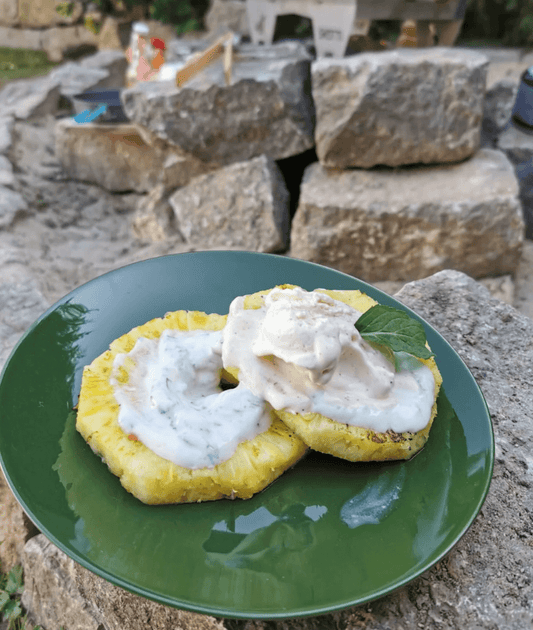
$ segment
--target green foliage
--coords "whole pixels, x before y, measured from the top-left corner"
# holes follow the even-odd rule
[[[71,17],[73,13],[74,7],[74,2],[70,2],[62,2],[56,5],[55,9],[57,13],[63,17]]]
[[[412,318],[405,312],[396,308],[383,305],[375,305],[365,312],[357,321],[355,325],[362,338],[380,350],[384,348],[384,354],[395,363],[397,369],[404,354],[426,359],[434,356],[426,346],[426,334],[423,326],[419,321]]]
[[[0,86],[4,81],[15,79],[42,75],[48,73],[56,64],[50,62],[44,52],[24,49],[17,49],[0,47]]]
[[[506,45],[515,46],[533,46],[533,0],[469,0],[462,31],[462,39],[486,39],[498,41]]]
[[[190,0],[152,0],[149,12],[152,19],[175,25],[178,34],[201,29],[202,24],[202,19],[208,7],[208,0],[194,2]]]
[[[8,621],[8,630],[22,630],[25,626],[22,609],[20,603],[20,596],[23,591],[22,566],[16,566],[7,574],[0,574],[0,612],[2,616],[2,621]]]

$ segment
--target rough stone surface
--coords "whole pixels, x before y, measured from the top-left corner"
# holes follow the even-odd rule
[[[402,164],[456,162],[471,156],[479,146],[488,60],[481,54],[445,48],[419,49],[402,48],[393,51],[361,54],[341,59],[323,59],[312,63],[312,92],[316,109],[316,150],[320,161],[326,166],[338,168],[357,167],[367,168],[376,165],[398,166]]]
[[[510,79],[502,79],[494,84],[491,88],[487,90],[484,103],[482,127],[482,131],[484,143],[488,145],[494,143],[498,135],[503,131],[510,119],[518,90],[518,83]]]
[[[172,609],[126,592],[91,573],[70,559],[41,534],[30,540],[24,549],[23,563],[26,579],[22,603],[29,612],[29,621],[42,625],[48,630],[63,627],[67,630],[142,630],[149,629],[160,630],[225,630],[223,624],[212,617]]]
[[[510,123],[499,136],[497,140],[497,145],[508,157],[514,166],[516,176],[519,183],[519,195],[522,206],[526,228],[526,237],[530,239],[533,237],[533,132],[518,127]]]
[[[515,277],[515,282],[514,299],[513,303],[518,310],[529,317],[533,320],[533,241],[525,240],[523,247],[522,254],[518,268]]]
[[[484,149],[462,164],[438,167],[428,166],[418,168],[339,171],[326,169],[318,163],[307,168],[302,184],[299,205],[291,227],[291,255],[327,265],[369,281],[415,279],[446,268],[459,269],[475,277],[514,273],[519,261],[524,229],[516,179],[511,165],[502,152]]]
[[[78,21],[83,11],[82,3],[78,1],[71,2],[71,15],[63,15],[55,9],[58,4],[57,0],[18,0],[18,18],[17,23],[24,27],[30,27],[41,28],[61,24],[72,24]]]
[[[11,162],[4,155],[0,154],[0,186],[12,187],[15,184],[16,180]]]
[[[6,153],[10,149],[12,142],[12,133],[14,118],[9,116],[4,117],[0,118],[0,155]]]
[[[74,51],[89,46],[97,47],[97,36],[83,26],[77,25],[70,26],[57,26],[43,29],[21,28],[12,28],[8,26],[0,26],[0,41],[2,45],[11,48],[25,48],[33,50],[44,50],[50,61],[61,62],[66,51]]]
[[[126,90],[121,95],[125,111],[130,120],[147,128],[160,137],[203,161],[224,165],[253,158],[265,154],[276,160],[301,153],[313,146],[314,111],[310,91],[309,78],[310,58],[302,45],[293,42],[262,47],[250,45],[242,46],[235,57],[232,85],[226,86],[221,61],[213,63],[187,82],[182,88],[177,88],[172,81],[144,82]]]
[[[23,198],[19,193],[8,188],[6,186],[0,185],[0,229],[4,229],[10,227],[16,219],[21,218],[27,209],[27,206]]]
[[[49,79],[50,78],[46,76],[28,81],[24,80],[9,82],[0,92],[0,111],[3,117],[7,117],[11,116],[20,119],[25,119],[33,117],[41,117],[56,113],[60,95],[60,91],[58,83]]]
[[[102,50],[92,55],[85,57],[79,61],[80,68],[95,68],[104,69],[109,73],[105,83],[97,87],[123,87],[125,80],[125,74],[128,63],[123,50]]]
[[[193,177],[210,169],[207,165],[192,157],[184,154],[175,147],[166,143],[158,138],[154,138],[152,144],[146,143],[147,134],[132,124],[111,125],[93,123],[79,124],[71,119],[65,119],[58,122],[56,128],[56,154],[65,171],[72,178],[97,184],[111,191],[127,191],[146,192],[161,182],[167,189],[185,185]]]
[[[287,247],[289,226],[289,196],[282,175],[274,162],[264,155],[252,160],[231,165],[209,174],[196,178],[188,185],[176,191],[169,200],[176,216],[178,228],[188,244],[192,246],[214,248],[241,248],[253,251],[272,252],[283,250]]]
[[[2,514],[0,518],[0,539],[2,543],[0,546],[0,564],[3,572],[7,572],[16,565],[20,564],[25,543],[31,538],[36,535],[38,531],[25,514],[10,490],[1,469],[0,470],[0,505],[2,509]]]
[[[402,630],[413,628],[456,630],[468,628],[479,630],[522,630],[533,625],[533,473],[533,462],[529,448],[533,435],[533,399],[530,394],[533,371],[533,340],[530,320],[508,305],[491,297],[485,288],[460,272],[446,270],[425,279],[407,284],[396,297],[418,313],[445,336],[469,367],[485,395],[494,427],[496,446],[494,476],[486,502],[470,529],[442,561],[406,586],[374,602],[319,617],[281,621],[217,621],[208,617],[180,618],[176,621],[168,616],[177,612],[154,605],[122,592],[77,566],[69,568],[70,561],[48,545],[43,536],[32,539],[25,547],[25,560],[30,555],[37,559],[29,577],[41,571],[32,592],[42,587],[45,601],[36,607],[43,611],[63,596],[47,586],[56,584],[79,602],[95,607],[105,629],[146,627],[149,614],[156,628],[193,627],[233,630],[356,630]],[[65,629],[86,629],[81,625],[74,625]],[[61,586],[58,576],[68,577]]]
[[[144,630],[148,628],[155,630],[225,630],[223,622],[213,617],[169,608],[140,597],[131,594],[111,584],[78,566],[76,572],[76,583],[81,594],[88,600],[93,602],[101,616],[106,630]]]
[[[160,242],[172,238],[180,243],[185,241],[177,228],[174,213],[168,199],[168,195],[164,186],[160,183],[144,197],[140,200],[132,220],[132,225],[133,233],[138,237],[153,242]]]
[[[250,34],[246,9],[246,3],[242,0],[214,0],[210,3],[210,7],[204,18],[204,23],[207,30],[213,32],[231,31],[239,34],[243,36],[249,36]]]
[[[29,611],[28,618],[31,623],[42,625],[47,630],[63,627],[67,630],[102,630],[103,626],[93,603],[81,596],[75,584],[76,564],[41,534],[31,539],[25,546],[22,559],[25,578],[25,585],[22,601],[24,608]]]
[[[17,24],[18,20],[18,0],[0,0],[0,25],[5,26],[11,26]]]

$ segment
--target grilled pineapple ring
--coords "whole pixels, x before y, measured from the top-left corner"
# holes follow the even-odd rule
[[[144,503],[157,504],[209,501],[227,497],[248,498],[267,486],[303,456],[307,448],[274,414],[270,428],[253,439],[239,444],[235,453],[227,460],[211,468],[187,469],[160,457],[140,442],[127,436],[118,423],[119,408],[110,381],[114,359],[117,354],[130,352],[139,337],[158,338],[165,329],[192,330],[222,330],[226,321],[226,316],[196,312],[176,311],[138,327],[114,341],[107,350],[84,369],[78,408],[76,428],[96,453],[100,455],[125,488]]]
[[[351,461],[376,461],[408,459],[421,449],[427,441],[432,424],[437,412],[436,399],[442,383],[442,379],[434,358],[421,361],[432,371],[435,382],[434,404],[429,422],[424,429],[415,433],[407,432],[399,434],[392,431],[380,433],[364,428],[343,424],[316,413],[296,414],[281,410],[275,411],[282,421],[312,449]],[[363,313],[378,302],[358,290],[335,291],[331,290],[320,290],[334,299],[342,301]],[[263,297],[270,291],[264,291],[246,296],[244,304],[246,309],[260,308]],[[239,370],[235,368],[227,369],[237,379]],[[293,288],[293,285],[281,285],[281,288]]]

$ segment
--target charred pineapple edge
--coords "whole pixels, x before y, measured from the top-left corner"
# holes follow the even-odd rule
[[[319,414],[295,414],[282,410],[276,412],[283,422],[311,448],[317,451],[355,462],[409,459],[419,451],[425,444],[437,412],[437,396],[443,381],[434,358],[421,361],[432,371],[435,381],[434,402],[430,419],[425,428],[418,432],[396,433],[392,431],[378,432],[337,422]],[[335,299],[343,302],[362,312],[377,304],[375,300],[358,290],[318,290]],[[244,305],[245,309],[256,309],[261,307],[264,298],[272,289],[245,296]],[[230,367],[228,371],[234,378],[238,378],[239,369]],[[294,288],[294,285],[284,284],[278,288]]]
[[[307,450],[307,446],[283,423],[272,413],[272,427],[253,439],[240,444],[232,457],[218,466],[193,470],[181,467],[158,456],[133,436],[127,436],[118,423],[119,406],[114,396],[110,380],[114,360],[117,354],[129,352],[139,337],[158,338],[165,329],[192,330],[221,330],[225,325],[227,316],[187,311],[178,311],[150,321],[132,330],[111,343],[110,348],[84,369],[78,407],[76,427],[93,451],[102,458],[112,473],[116,475],[125,489],[146,504],[188,503],[229,498],[249,498],[266,487],[301,458]]]

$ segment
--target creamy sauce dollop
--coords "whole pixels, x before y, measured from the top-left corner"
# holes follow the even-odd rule
[[[156,454],[180,466],[191,469],[212,467],[230,458],[240,442],[252,439],[269,428],[271,423],[270,407],[263,399],[256,396],[243,385],[222,392],[219,386],[222,366],[221,349],[222,331],[187,331],[165,330],[158,339],[139,338],[131,351],[115,358],[111,381],[116,399],[120,406],[118,422],[125,433],[133,435]],[[129,377],[126,383],[122,383],[119,375],[122,365],[127,369]]]
[[[391,430],[398,433],[419,431],[429,423],[434,399],[434,379],[432,373],[423,363],[415,361],[415,369],[395,371],[394,366],[377,350],[364,341],[354,325],[361,313],[351,307],[320,292],[307,292],[300,288],[288,289],[276,288],[266,295],[260,309],[244,309],[244,297],[238,297],[232,302],[227,322],[223,332],[222,353],[224,367],[239,367],[239,380],[258,397],[266,400],[276,409],[302,414],[317,413],[340,422],[381,432]]]

